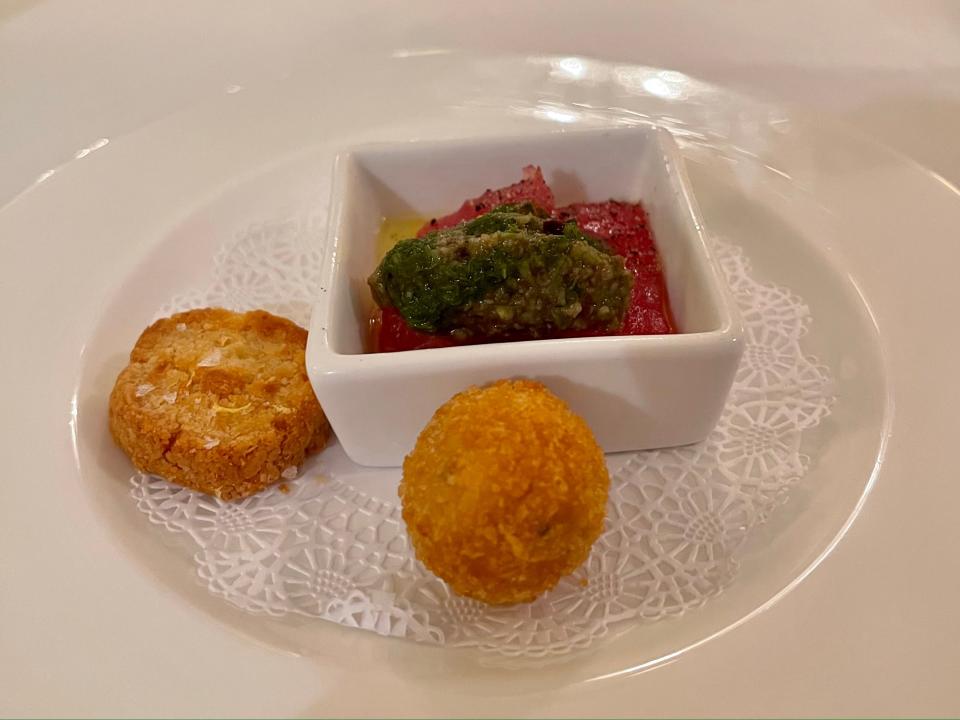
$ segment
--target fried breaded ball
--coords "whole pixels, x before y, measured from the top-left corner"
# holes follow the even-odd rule
[[[282,479],[293,479],[306,455],[324,447],[331,431],[306,375],[304,357],[307,332],[288,320],[260,311],[240,313],[214,308],[193,310],[156,321],[142,333],[130,354],[130,362],[119,375],[110,397],[109,420],[113,438],[139,469],[225,500],[240,500]]]
[[[491,604],[508,604],[532,601],[582,564],[603,528],[610,480],[603,454],[586,422],[541,384],[530,380],[500,381],[485,387],[473,387],[458,394],[439,408],[422,432],[413,451],[405,459],[400,490],[404,519],[418,559],[459,594]]]

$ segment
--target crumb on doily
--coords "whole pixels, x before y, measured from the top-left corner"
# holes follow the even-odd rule
[[[285,482],[281,482],[277,487],[279,491],[284,494],[288,494],[290,491],[289,485]]]
[[[578,583],[581,588],[586,588],[589,584],[589,580],[586,578],[581,578]]]

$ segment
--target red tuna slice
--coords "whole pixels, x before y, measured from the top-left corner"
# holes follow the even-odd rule
[[[643,204],[610,201],[598,203],[578,203],[557,209],[553,215],[561,220],[574,219],[584,231],[606,240],[613,251],[624,257],[625,264],[636,276],[630,304],[620,334],[664,334],[676,332],[670,309],[660,260]]]
[[[634,256],[645,265],[659,262],[646,214],[642,204],[613,201],[594,203],[576,203],[557,209],[554,214],[560,220],[574,219],[583,230],[606,240],[614,251],[626,258]]]
[[[377,352],[388,352],[430,348],[449,347],[456,343],[448,336],[434,335],[417,331],[410,327],[400,313],[394,307],[383,308],[380,321],[380,325],[377,335]]]
[[[529,201],[534,203],[548,212],[554,211],[555,201],[552,191],[546,183],[539,166],[530,165],[523,168],[522,179],[515,184],[495,190],[487,189],[481,196],[464,202],[456,212],[442,217],[433,219],[419,230],[417,236],[421,237],[428,232],[454,226],[490,211],[499,205]]]

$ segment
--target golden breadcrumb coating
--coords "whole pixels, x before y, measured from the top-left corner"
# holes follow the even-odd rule
[[[440,407],[420,435],[413,451],[405,459],[400,490],[404,517],[417,557],[459,594],[492,604],[507,604],[532,601],[582,564],[603,528],[610,480],[603,453],[586,423],[539,382],[502,380],[483,388],[473,387],[457,395]]]
[[[307,378],[304,357],[307,332],[292,322],[263,311],[241,313],[215,308],[192,310],[159,320],[142,332],[110,395],[109,418],[112,436],[140,470],[228,501],[244,498],[280,480],[294,478],[306,455],[323,448],[329,438],[330,428]]]

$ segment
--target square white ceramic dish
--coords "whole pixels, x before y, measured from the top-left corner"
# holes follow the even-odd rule
[[[720,415],[742,352],[740,319],[707,243],[676,142],[667,130],[653,125],[626,128],[566,131],[531,136],[362,146],[343,151],[336,160],[324,284],[312,317],[306,360],[312,385],[346,453],[359,465],[398,466],[436,409],[456,393],[472,385],[514,376],[541,380],[589,423],[604,451],[613,452],[690,444],[706,437]],[[366,351],[368,320],[374,306],[366,280],[378,263],[375,239],[384,217],[445,215],[487,188],[514,184],[526,164],[539,164],[560,205],[578,201],[628,200],[644,202],[662,260],[672,309],[681,334],[543,340],[373,354]]]

